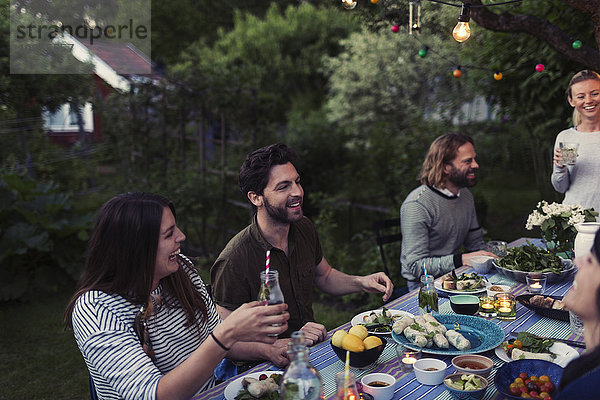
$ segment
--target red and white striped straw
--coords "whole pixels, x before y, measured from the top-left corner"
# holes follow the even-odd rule
[[[265,279],[265,283],[268,283],[269,279],[270,261],[270,250],[267,250],[266,253],[266,260]]]

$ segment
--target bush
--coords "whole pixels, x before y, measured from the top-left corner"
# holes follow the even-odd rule
[[[71,283],[77,279],[84,263],[85,248],[88,237],[88,232],[93,220],[93,214],[79,211],[75,208],[72,194],[60,190],[54,182],[40,183],[26,177],[15,174],[1,174],[0,182],[0,301],[18,299],[30,293],[48,291],[57,291],[60,285]]]

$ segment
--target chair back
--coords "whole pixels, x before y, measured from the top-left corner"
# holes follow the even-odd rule
[[[400,230],[401,224],[400,217],[397,218],[382,220],[374,222],[373,226],[375,231],[377,245],[379,249],[383,265],[383,268],[386,275],[391,278],[389,271],[384,245],[402,241],[402,235]],[[396,287],[388,301],[391,301],[399,297],[408,292],[408,287],[406,286]]]
[[[382,260],[384,271],[388,276],[390,276],[386,258],[384,245],[396,242],[402,242],[402,235],[400,231],[400,224],[401,226],[400,217],[397,218],[375,221],[373,225],[375,232],[377,245],[379,249]]]

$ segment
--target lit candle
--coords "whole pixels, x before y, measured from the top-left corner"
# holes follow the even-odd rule
[[[502,306],[498,308],[498,312],[505,313],[509,313],[511,312],[511,308],[509,307],[504,307]]]
[[[491,303],[483,303],[482,306],[482,308],[487,309],[485,310],[490,310],[494,308],[493,304]]]
[[[405,356],[402,360],[403,363],[406,364],[413,364],[417,361],[416,358],[415,358],[411,356]]]
[[[540,283],[536,282],[532,284],[531,283],[531,288],[536,289],[541,289],[542,287],[542,285]]]

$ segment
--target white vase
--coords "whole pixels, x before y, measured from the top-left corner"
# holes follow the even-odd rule
[[[576,224],[575,227],[578,232],[575,238],[574,245],[574,253],[575,257],[580,257],[585,255],[590,252],[593,244],[596,232],[600,227],[600,222],[586,222],[584,223]]]

